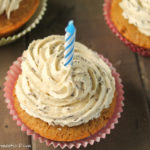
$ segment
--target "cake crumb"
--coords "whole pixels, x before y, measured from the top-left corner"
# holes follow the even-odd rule
[[[60,131],[63,129],[60,128],[56,128]]]

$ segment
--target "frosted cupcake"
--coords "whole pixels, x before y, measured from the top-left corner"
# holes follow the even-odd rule
[[[150,13],[150,2],[149,2],[145,0],[106,0],[105,3],[104,8],[104,12],[105,18],[109,26],[114,33],[128,46],[135,52],[137,52],[142,55],[145,56],[150,56],[150,26],[150,19],[149,21]]]
[[[15,32],[23,26],[33,15],[38,7],[39,3],[39,0],[6,0],[0,0],[0,37],[2,37],[10,35]]]
[[[118,119],[122,110],[123,102],[123,93],[121,81],[118,74],[113,67],[110,62],[101,55],[99,55],[84,45],[78,42],[74,42],[73,62],[66,66],[66,55],[65,50],[66,46],[65,37],[58,35],[53,35],[42,39],[34,41],[29,45],[27,50],[23,52],[22,57],[17,60],[10,68],[7,74],[4,91],[6,91],[4,95],[9,108],[14,120],[17,120],[17,125],[21,126],[22,131],[26,131],[27,135],[31,135],[35,138],[38,138],[40,142],[46,142],[47,145],[53,144],[54,147],[60,146],[62,148],[66,147],[70,148],[74,147],[79,148],[81,145],[85,147],[89,144],[93,145],[95,141],[100,141],[100,138],[105,138],[106,134],[110,134],[110,130],[114,128],[114,124],[118,123]],[[71,60],[72,56],[67,60]]]
[[[42,136],[49,139],[57,141],[72,141],[82,139],[94,134],[106,125],[107,121],[111,118],[115,107],[116,99],[115,81],[107,64],[95,53],[80,43],[76,42],[74,54],[73,66],[64,67],[64,43],[65,41],[64,36],[56,36],[50,36],[41,40],[38,40],[31,43],[27,51],[23,52],[23,60],[21,66],[22,72],[18,79],[14,90],[15,104],[15,108],[22,121],[30,128]]]

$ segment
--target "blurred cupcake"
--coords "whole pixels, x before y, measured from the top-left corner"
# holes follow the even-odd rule
[[[104,15],[107,23],[111,29],[127,46],[131,48],[132,51],[137,52],[142,55],[145,56],[150,56],[150,8],[150,2],[149,2],[146,0],[105,0],[104,7]]]
[[[78,42],[75,42],[74,52],[73,65],[65,66],[64,54],[65,48],[64,50],[65,36],[53,35],[42,39],[34,41],[29,45],[27,50],[23,52],[22,61],[15,63],[11,68],[11,72],[15,72],[12,76],[8,71],[8,76],[5,85],[5,93],[6,99],[10,99],[10,94],[12,99],[12,106],[10,108],[13,116],[16,120],[20,119],[21,123],[20,124],[27,127],[26,131],[31,134],[35,133],[39,135],[47,141],[47,143],[56,142],[55,146],[64,145],[69,148],[75,146],[79,148],[81,145],[85,147],[90,144],[100,140],[100,138],[105,138],[106,134],[110,134],[110,129],[114,128],[114,124],[117,123],[120,116],[120,112],[122,112],[122,106],[123,94],[121,82],[117,73],[108,60],[89,49],[84,45]],[[13,81],[10,87],[10,81]]]
[[[39,3],[39,0],[6,0],[0,0],[0,37],[4,37],[13,34],[15,32],[25,24],[33,15],[38,7]]]

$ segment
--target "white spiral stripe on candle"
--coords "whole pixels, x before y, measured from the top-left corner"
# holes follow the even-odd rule
[[[69,38],[70,34],[68,31],[65,35],[65,40],[66,42]]]
[[[66,65],[71,64],[72,66],[73,62],[73,58],[74,46],[75,38],[75,34],[71,35],[70,33],[66,33],[65,38],[66,42],[65,43],[65,47],[66,51],[64,53],[65,57],[64,55],[65,61],[65,62],[64,66],[68,66]]]
[[[64,39],[69,39],[67,40],[66,40],[65,44],[65,48],[66,50],[70,47],[69,44],[73,45],[74,41],[75,43],[75,34],[71,35],[70,36],[70,32],[68,37],[68,35],[67,33],[67,37]],[[71,44],[71,43],[72,43],[72,44]]]
[[[65,35],[65,41],[68,41],[69,40],[71,36],[69,35],[71,35],[68,31]]]
[[[65,47],[66,51],[64,52],[65,58],[68,57],[68,56],[71,52],[72,51],[73,53],[74,45],[73,43],[75,42],[75,35],[71,36],[71,38],[65,43]],[[70,46],[69,47],[69,45],[70,45]]]
[[[71,64],[72,66],[73,62],[73,53],[70,53],[72,54],[67,57],[65,62],[67,62],[63,65],[68,66],[66,65]]]
[[[75,45],[71,45],[68,49],[69,50],[65,51],[65,52],[64,55],[65,53],[65,58],[66,58],[73,52],[74,46]]]

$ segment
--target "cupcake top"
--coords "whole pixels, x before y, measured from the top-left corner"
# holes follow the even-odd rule
[[[122,14],[125,19],[128,19],[128,22],[131,24],[135,25],[141,33],[146,34],[144,35],[150,36],[150,1],[148,0],[122,0],[120,4],[121,9],[122,7],[123,12]]]
[[[10,19],[10,16],[11,12],[19,8],[19,5],[22,0],[0,0],[0,15],[4,13],[5,12],[6,12],[7,18]]]
[[[115,81],[110,69],[106,63],[94,52],[79,42],[75,42],[74,57],[72,66],[64,66],[64,51],[65,36],[53,35],[43,39],[34,41],[30,44],[28,49],[24,52],[22,57],[23,59],[21,66],[22,72],[19,76],[16,85],[16,95],[21,107],[30,115],[34,117],[39,118],[44,121],[51,125],[72,126],[80,125],[100,116],[101,112],[104,108],[108,108],[111,103],[114,96],[115,88]]]

